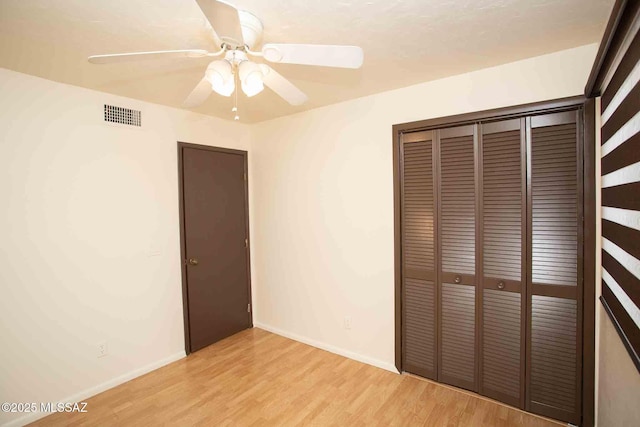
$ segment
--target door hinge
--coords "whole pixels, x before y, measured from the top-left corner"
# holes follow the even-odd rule
[[[250,313],[251,311],[251,304],[248,304],[247,307],[247,312]]]
[[[248,239],[245,239],[244,244],[245,244],[245,248],[248,248]]]
[[[247,175],[248,174],[244,173],[244,180],[247,181]]]

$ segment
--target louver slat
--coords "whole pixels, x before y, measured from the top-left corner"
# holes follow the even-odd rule
[[[474,389],[475,365],[475,287],[469,286],[444,283],[442,287],[442,331],[441,354],[442,361],[441,374],[441,381],[467,389]]]
[[[441,143],[441,199],[442,271],[450,273],[475,275],[475,192],[473,135],[450,138],[442,138]]]
[[[520,406],[521,349],[521,295],[517,293],[485,289],[483,297],[483,376],[482,380],[483,394],[516,406]]]
[[[576,301],[567,299],[534,295],[532,299],[531,344],[531,403],[557,408],[570,414],[576,411],[576,318],[577,314]]]
[[[521,141],[520,130],[483,135],[482,145],[483,155],[483,238],[484,276],[489,277],[521,281],[521,270],[522,256],[521,252],[522,196]]]
[[[414,142],[403,143],[403,157],[402,172],[403,176],[402,199],[403,204],[402,231],[404,277],[403,282],[403,367],[405,371],[435,379],[436,373],[435,286],[433,281],[424,280],[424,277],[435,277],[434,204],[432,141],[428,132],[422,140],[415,141],[415,136],[411,138]]]
[[[404,369],[409,372],[435,379],[435,311],[434,286],[433,282],[406,278],[405,285],[404,304],[405,308],[404,325]]]
[[[571,286],[577,286],[577,200],[576,123],[559,125],[532,129],[532,180],[531,185],[532,201],[532,282],[541,284]]]
[[[405,267],[430,271],[434,271],[434,202],[432,156],[431,141],[404,143],[403,174],[403,236]]]

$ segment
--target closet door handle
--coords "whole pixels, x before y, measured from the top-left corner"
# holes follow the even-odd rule
[[[497,284],[498,289],[503,290],[505,287],[505,282],[503,281],[499,281]]]
[[[462,280],[462,279],[460,275],[456,275],[454,279],[454,281],[456,284],[460,284]]]

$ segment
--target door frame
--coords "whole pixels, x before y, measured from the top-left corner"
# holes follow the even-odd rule
[[[178,158],[179,204],[180,253],[182,288],[183,317],[184,329],[185,352],[188,356],[191,352],[189,320],[188,288],[187,281],[186,254],[185,227],[184,200],[183,150],[187,148],[231,154],[240,155],[243,157],[244,167],[244,196],[246,216],[245,226],[247,262],[247,276],[248,304],[251,304],[249,314],[249,327],[253,328],[253,313],[251,277],[250,248],[249,205],[248,176],[248,151],[189,143],[178,141],[177,146]]]
[[[582,304],[582,426],[594,426],[595,374],[595,289],[596,207],[595,202],[596,190],[595,161],[595,102],[582,96],[577,96],[554,100],[431,119],[393,125],[392,133],[394,206],[394,312],[395,334],[395,365],[399,372],[403,373],[402,358],[402,241],[401,237],[402,225],[401,196],[401,135],[406,132],[432,130],[439,128],[471,124],[481,120],[519,118],[528,115],[550,113],[582,108],[583,138],[583,165],[582,169],[583,191],[582,197],[583,207],[583,225],[582,229],[583,245],[583,253],[578,256],[582,258],[583,297]]]

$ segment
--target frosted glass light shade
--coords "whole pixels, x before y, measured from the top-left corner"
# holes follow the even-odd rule
[[[239,75],[243,92],[249,97],[251,97],[261,92],[264,88],[262,71],[258,64],[248,61],[243,61],[239,67]]]
[[[235,85],[233,75],[232,68],[229,62],[225,60],[219,60],[211,62],[207,68],[205,75],[206,79],[210,82],[214,91],[219,94],[228,97],[235,91]]]

